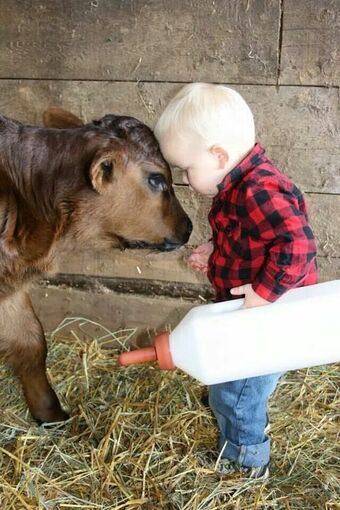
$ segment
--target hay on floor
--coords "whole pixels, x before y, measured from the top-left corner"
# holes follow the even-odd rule
[[[217,428],[211,413],[200,402],[202,386],[181,372],[161,372],[154,366],[117,368],[117,355],[133,337],[134,329],[112,333],[101,326],[77,317],[63,322],[50,338],[48,363],[50,378],[64,405],[71,410],[71,419],[65,424],[37,427],[28,413],[16,381],[3,365],[0,370],[1,384],[0,389],[1,413],[0,436],[0,508],[4,510],[39,509],[99,509],[192,510],[317,509],[332,510],[339,509],[339,453],[336,448],[340,425],[336,420],[339,409],[339,366],[333,365],[289,373],[282,379],[271,404],[272,467],[270,480],[263,485],[242,481],[236,477],[222,479],[215,474],[212,466],[204,463],[207,452],[216,451]]]

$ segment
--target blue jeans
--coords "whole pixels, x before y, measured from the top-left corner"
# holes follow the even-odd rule
[[[209,386],[209,404],[217,420],[220,434],[219,439],[219,449],[221,457],[237,462],[240,466],[249,467],[257,467],[267,465],[270,459],[270,440],[265,433],[265,428],[268,422],[267,411],[268,398],[274,390],[281,375],[280,373],[228,382]]]

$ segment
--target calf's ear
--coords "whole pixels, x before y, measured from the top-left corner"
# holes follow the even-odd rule
[[[89,175],[92,188],[96,191],[101,194],[105,193],[114,179],[114,170],[117,163],[116,158],[112,155],[107,154],[95,159],[92,163],[90,167]]]
[[[43,125],[46,127],[51,128],[66,129],[79,127],[84,125],[83,121],[79,118],[70,112],[63,109],[59,107],[51,107],[43,112]]]

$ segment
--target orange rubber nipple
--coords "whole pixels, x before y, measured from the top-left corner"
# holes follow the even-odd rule
[[[118,360],[119,364],[123,366],[148,362],[157,361],[160,368],[168,370],[176,369],[172,359],[169,347],[169,332],[163,332],[155,337],[154,346],[143,348],[128,352],[125,352],[119,355]]]

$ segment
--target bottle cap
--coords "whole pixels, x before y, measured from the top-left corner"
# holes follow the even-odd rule
[[[175,368],[170,351],[169,344],[169,332],[163,332],[155,337],[154,346],[143,348],[128,352],[125,352],[119,355],[118,360],[119,364],[123,366],[148,362],[157,361],[161,369],[172,370]]]

